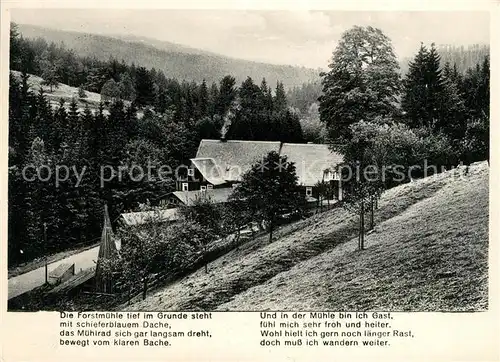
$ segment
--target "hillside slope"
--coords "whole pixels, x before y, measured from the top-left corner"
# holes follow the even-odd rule
[[[250,75],[258,84],[264,76],[268,83],[274,86],[277,80],[281,80],[286,87],[300,86],[305,82],[318,80],[320,74],[317,70],[286,65],[276,65],[231,58],[171,43],[141,38],[136,41],[123,40],[108,36],[67,31],[62,31],[24,24],[18,24],[18,30],[23,37],[32,38],[40,37],[49,42],[64,43],[66,47],[74,50],[77,55],[84,56],[94,56],[98,59],[105,61],[112,57],[121,61],[123,59],[128,64],[134,63],[139,66],[162,70],[168,78],[200,82],[204,79],[209,83],[218,82],[226,75],[233,75],[240,83]]]
[[[123,308],[129,310],[322,310],[326,309],[343,310],[383,309],[398,310],[458,310],[483,309],[487,307],[488,196],[488,165],[483,163],[472,167],[468,175],[460,178],[464,168],[394,188],[383,193],[376,215],[377,231],[367,236],[365,252],[356,251],[356,218],[340,208],[332,210],[295,224],[293,230],[269,245],[264,237],[232,251],[210,264],[209,275],[200,270],[171,285],[157,291],[144,300]]]
[[[69,86],[63,83],[59,83],[58,87],[53,87],[52,93],[49,86],[42,85],[43,78],[29,73],[28,84],[31,90],[37,95],[42,87],[46,98],[52,107],[56,107],[60,104],[60,100],[64,99],[66,107],[73,98],[77,101],[78,107],[82,111],[85,107],[85,105],[94,110],[98,108],[101,98],[100,94],[87,91],[85,92],[87,97],[82,99],[78,97],[78,88]],[[17,71],[10,71],[18,80],[21,80],[21,73]]]
[[[42,85],[43,78],[32,74],[29,74],[28,84],[31,91],[35,94],[39,94],[40,88],[43,88],[44,94],[50,105],[53,109],[57,109],[60,105],[62,100],[64,100],[64,105],[67,109],[72,99],[76,99],[78,111],[83,112],[86,106],[95,114],[98,110],[101,99],[100,94],[92,92],[85,91],[87,97],[82,99],[78,95],[78,88],[66,85],[68,84],[61,83],[50,92],[50,88],[46,85]],[[10,71],[18,80],[21,80],[21,73],[17,71]],[[137,118],[142,118],[144,113],[143,110],[137,110]],[[105,104],[103,114],[108,115],[109,111]],[[129,101],[122,101],[127,106],[131,105]]]
[[[484,165],[474,168],[466,179],[447,184],[432,196],[412,206],[403,213],[379,225],[374,232],[366,237],[366,251],[356,251],[357,240],[352,240],[339,247],[308,260],[262,285],[257,286],[237,296],[230,302],[220,306],[220,310],[244,309],[248,310],[283,309],[306,310],[346,310],[451,311],[485,310],[488,306],[488,169]]]

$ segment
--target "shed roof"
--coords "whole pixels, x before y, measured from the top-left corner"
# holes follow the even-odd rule
[[[126,213],[121,214],[121,217],[124,223],[129,226],[135,226],[144,224],[149,222],[156,221],[162,222],[178,220],[180,216],[177,208],[173,208],[169,209],[162,209],[149,211]]]
[[[208,197],[215,203],[223,203],[227,201],[233,189],[230,187],[228,188],[222,188],[210,190],[202,191],[176,191],[172,193],[178,199],[185,204],[189,206],[193,204],[195,200],[204,197]]]
[[[48,294],[55,294],[65,292],[77,287],[82,284],[88,281],[95,276],[96,272],[96,268],[91,268],[83,271],[77,274],[76,274],[66,281],[63,282],[54,288],[49,291]]]
[[[343,162],[343,157],[339,153],[333,152],[328,148],[328,145],[320,144],[307,144],[283,143],[280,154],[287,156],[287,160],[295,163],[298,180],[299,185],[308,186],[314,186],[318,181],[322,181],[324,172],[327,169],[332,169],[339,164]]]

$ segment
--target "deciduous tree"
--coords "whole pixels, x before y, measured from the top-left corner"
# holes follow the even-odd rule
[[[242,182],[238,186],[234,192],[233,198],[237,200],[242,200],[246,203],[248,208],[254,212],[256,217],[259,217],[267,223],[269,232],[269,240],[272,241],[273,232],[277,221],[281,215],[294,212],[301,212],[305,203],[304,194],[299,191],[297,184],[296,168],[294,163],[288,161],[286,156],[281,156],[277,153],[273,151],[268,154],[259,162],[253,165],[249,171],[242,175]]]
[[[330,71],[322,74],[323,94],[320,98],[320,119],[327,127],[332,146],[351,137],[349,125],[361,120],[370,121],[379,116],[392,116],[398,113],[397,98],[400,88],[399,66],[394,53],[390,39],[379,29],[370,26],[366,27],[355,26],[343,34],[339,43],[333,54],[332,60],[329,65]]]
[[[104,84],[102,87],[101,92],[101,97],[103,102],[112,102],[120,98],[120,89],[117,83],[112,79],[108,79]]]

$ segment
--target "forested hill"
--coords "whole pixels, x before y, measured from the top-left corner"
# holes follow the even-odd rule
[[[481,63],[484,58],[490,54],[490,46],[486,44],[473,44],[468,46],[438,45],[437,50],[440,57],[440,63],[442,68],[448,62],[452,68],[456,65],[456,68],[459,73],[464,74],[469,69]],[[406,57],[400,60],[401,73],[406,74],[408,70],[408,65],[411,60],[413,60],[413,56],[411,57]]]
[[[168,78],[200,82],[205,79],[207,83],[217,82],[228,73],[234,76],[238,82],[244,81],[248,76],[260,81],[264,77],[270,85],[275,85],[278,80],[287,88],[301,85],[307,82],[319,79],[319,71],[302,67],[297,67],[286,65],[276,65],[231,58],[172,43],[149,39],[139,38],[135,41],[131,38],[118,39],[113,37],[66,31],[61,31],[30,25],[18,24],[18,30],[22,36],[31,39],[42,38],[49,42],[64,43],[67,48],[74,50],[77,55],[84,56],[94,56],[98,59],[104,61],[112,57],[120,61],[123,59],[128,64],[134,63],[138,65],[163,71]]]

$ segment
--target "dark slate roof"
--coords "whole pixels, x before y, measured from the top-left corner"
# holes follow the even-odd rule
[[[63,263],[59,265],[53,270],[49,273],[49,276],[54,278],[58,278],[64,275],[69,269],[73,268],[73,272],[74,270],[74,263],[70,264],[71,263]]]
[[[54,288],[49,291],[48,294],[53,294],[64,293],[88,281],[95,276],[96,272],[96,268],[91,268],[83,271],[77,274],[76,274],[66,281],[60,284]]]
[[[253,141],[231,140],[224,141],[208,139],[203,139],[200,143],[195,159],[204,158],[212,158],[218,166],[220,166],[225,181],[239,181],[241,174],[249,170],[253,164],[260,160],[271,151],[279,152],[281,143],[278,141],[274,142],[268,141]]]
[[[227,201],[230,195],[233,190],[232,187],[225,187],[227,188],[222,188],[210,190],[202,191],[178,191],[171,193],[176,197],[182,202],[188,206],[192,205],[194,201],[198,198],[204,197],[208,197],[215,203],[223,203]]]
[[[190,160],[193,164],[200,172],[206,180],[210,183],[214,185],[220,185],[226,183],[224,179],[224,174],[225,172],[223,168],[217,164],[213,158],[195,158]]]
[[[338,153],[330,151],[327,145],[321,144],[305,144],[283,143],[280,154],[287,156],[288,160],[295,163],[299,185],[308,186],[312,186],[323,179],[323,174],[326,169],[332,169],[339,164],[343,162],[343,157]]]

